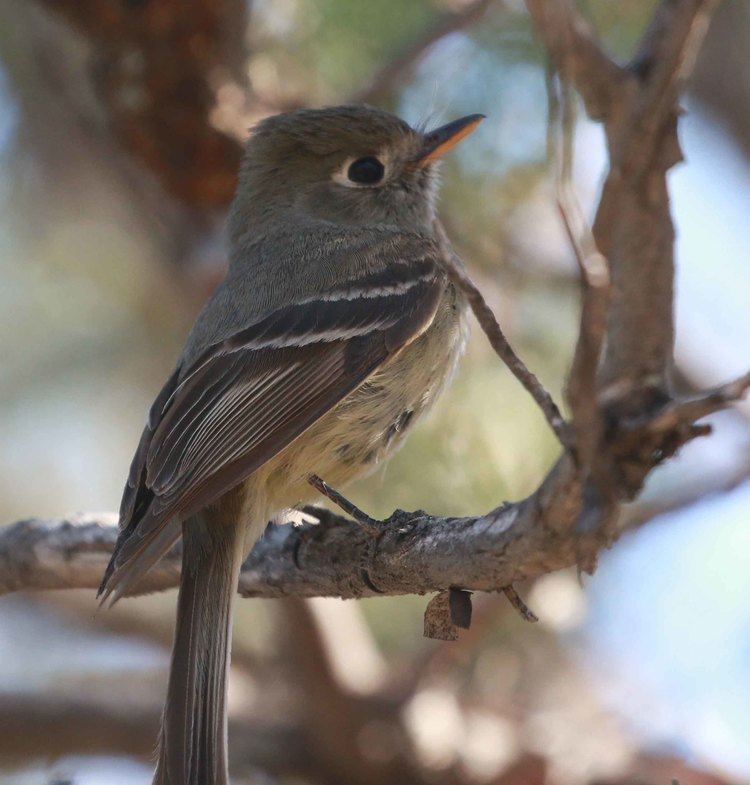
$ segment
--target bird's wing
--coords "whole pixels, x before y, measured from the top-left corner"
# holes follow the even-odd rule
[[[132,465],[121,508],[120,536],[99,592],[117,598],[167,550],[179,535],[179,522],[221,497],[285,447],[370,376],[380,366],[430,326],[446,281],[432,253],[418,260],[391,263],[310,298],[285,306],[206,350],[188,370],[177,369],[155,401]]]

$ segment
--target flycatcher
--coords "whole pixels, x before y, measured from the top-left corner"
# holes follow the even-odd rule
[[[471,115],[425,134],[380,109],[355,105],[282,114],[262,121],[249,139],[229,220],[230,262],[228,273],[197,319],[176,368],[155,401],[135,455],[121,504],[119,537],[99,593],[113,602],[133,587],[182,535],[182,569],[173,652],[154,783],[160,785],[228,785],[226,685],[231,640],[232,610],[242,561],[274,515],[309,499],[311,473],[338,487],[370,470],[398,446],[407,430],[432,404],[451,377],[465,341],[465,304],[443,271],[435,234],[436,160],[476,127],[484,116]]]

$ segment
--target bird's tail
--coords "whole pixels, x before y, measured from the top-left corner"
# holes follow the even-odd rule
[[[153,785],[228,785],[227,764],[227,676],[230,654],[233,608],[239,572],[244,554],[245,530],[241,525],[220,522],[205,512],[187,520],[183,525],[183,553],[176,626],[167,697],[159,740],[158,759]]]

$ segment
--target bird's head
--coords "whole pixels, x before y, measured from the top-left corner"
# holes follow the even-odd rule
[[[435,217],[436,167],[441,156],[476,128],[484,115],[471,115],[429,131],[414,129],[393,114],[364,105],[347,105],[330,108],[299,110],[265,119],[256,127],[248,142],[230,222],[230,233],[234,242],[274,223],[307,216],[344,224],[391,224],[419,231],[428,231]]]

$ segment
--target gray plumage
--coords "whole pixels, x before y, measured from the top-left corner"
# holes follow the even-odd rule
[[[236,580],[243,557],[275,513],[306,500],[312,493],[306,479],[312,472],[339,486],[371,469],[400,443],[407,429],[431,405],[452,374],[464,340],[463,301],[448,282],[432,232],[436,178],[432,159],[479,122],[474,116],[425,136],[391,115],[365,106],[293,112],[263,121],[249,140],[229,223],[231,255],[228,275],[198,317],[176,368],[154,404],[133,462],[120,511],[120,536],[99,593],[115,600],[133,586],[182,534],[183,565],[173,657],[154,782],[173,785],[224,785],[226,781],[226,677]]]

